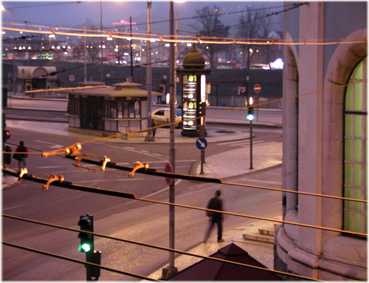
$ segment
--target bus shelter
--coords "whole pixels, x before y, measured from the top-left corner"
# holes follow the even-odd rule
[[[69,131],[83,132],[99,134],[103,136],[108,136],[120,133],[130,133],[122,135],[123,140],[129,137],[138,137],[145,136],[146,132],[137,132],[149,128],[148,121],[149,116],[148,111],[148,101],[147,90],[140,89],[141,84],[125,82],[127,83],[119,83],[112,86],[100,85],[86,86],[82,89],[67,90],[69,105],[68,109],[69,117]],[[164,94],[157,92],[152,92],[152,96],[161,96]]]

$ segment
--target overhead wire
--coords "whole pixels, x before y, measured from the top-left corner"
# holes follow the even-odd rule
[[[99,268],[105,270],[112,272],[118,273],[123,275],[127,275],[131,277],[137,278],[150,281],[162,281],[160,280],[154,279],[140,275],[133,273],[111,268],[106,266],[100,265],[90,262],[77,259],[61,255],[32,248],[12,243],[6,241],[2,241],[3,245],[28,251],[40,254],[47,256],[53,257],[72,262]]]
[[[158,170],[139,170],[138,173],[169,178],[203,182],[215,183],[217,184],[237,186],[268,190],[282,192],[299,194],[303,195],[320,197],[325,198],[329,198],[343,200],[361,202],[366,203],[369,201],[364,200],[346,197],[329,195],[316,193],[307,192],[299,191],[293,191],[285,189],[274,188],[265,186],[261,186],[249,184],[244,184],[224,181],[220,178],[206,177],[183,174],[174,173],[157,171]],[[130,171],[134,168],[119,165],[113,162],[109,162],[106,164],[106,168],[118,169],[119,170]],[[98,166],[102,164],[101,160],[97,161],[85,158],[81,158],[80,162],[84,162]],[[65,158],[73,158],[67,156]]]
[[[6,169],[2,169],[4,173],[18,177],[27,180],[50,185],[64,188],[74,190],[92,193],[96,193],[110,196],[126,198],[141,201],[152,203],[161,204],[170,206],[174,206],[182,208],[214,212],[218,212],[220,211],[211,209],[181,204],[168,202],[136,197],[135,193],[123,192],[117,191],[94,187],[84,186],[72,183],[61,178],[52,182],[49,180],[37,177],[33,175],[26,173],[21,176],[16,172],[10,171]],[[289,221],[257,216],[243,214],[225,211],[221,211],[221,213],[228,215],[266,221],[292,225],[316,229],[324,230],[326,231],[343,233],[361,236],[367,236],[367,234],[339,229],[315,225],[300,223]],[[139,172],[140,169],[136,171]]]
[[[250,186],[258,188],[265,189],[277,190],[286,192],[291,193],[299,193],[306,194],[303,192],[291,191],[287,190],[271,188],[264,187],[251,185],[240,184],[228,182],[223,183],[225,184],[239,186]],[[280,223],[295,225],[297,225],[324,230],[322,227],[311,225],[306,226],[300,223],[297,224],[292,222],[282,221]],[[176,204],[163,202],[155,201],[154,202],[162,204],[171,205],[176,205],[180,207],[190,208],[195,209],[202,209],[200,208],[192,207],[188,206],[184,206]],[[325,230],[340,232],[347,233],[349,233],[349,231],[342,230],[336,229],[332,230],[329,228]],[[310,195],[319,196],[323,196],[323,195],[316,194],[310,193],[305,193]],[[330,44],[336,44],[342,43],[337,40],[335,42]],[[141,200],[145,201],[152,202],[152,200],[138,199],[136,200]],[[238,109],[232,110],[234,111],[247,108],[248,107],[243,107]],[[305,41],[301,44],[309,45],[307,44],[312,44]],[[254,107],[256,107],[264,104],[266,103],[262,103],[258,105],[254,105]],[[272,221],[279,222],[277,221],[272,219],[268,219],[268,221]],[[359,234],[359,235],[364,236],[366,236],[366,234],[360,233]],[[330,197],[336,198],[340,198],[341,197],[329,196]],[[361,201],[363,200],[359,200],[351,199],[350,200],[357,201]],[[232,214],[230,215],[241,216],[239,215],[230,213]],[[322,44],[328,44],[330,43],[324,42],[326,43],[322,42]],[[296,97],[301,96],[302,96],[301,93],[300,95],[296,95]],[[321,91],[316,91],[318,92],[314,92],[314,93],[318,93]],[[355,42],[358,43],[365,43],[363,42]],[[262,220],[266,219],[267,218],[262,219],[263,218],[259,218]],[[282,101],[282,99],[280,100],[275,100],[278,101]],[[4,243],[4,244],[9,245],[8,243]],[[222,43],[218,43],[216,44],[220,44]],[[206,117],[210,115],[205,116]],[[175,41],[178,42],[180,41]],[[223,212],[226,213],[228,212]]]
[[[223,181],[221,178],[217,178],[198,176],[186,174],[182,174],[166,172],[162,172],[155,169],[151,169],[149,170],[144,170],[136,171],[139,173],[153,175],[153,176],[170,178],[201,182],[207,182],[220,184],[225,185],[237,186],[242,187],[259,189],[289,193],[292,193],[300,195],[313,196],[325,198],[365,203],[369,202],[366,200],[358,199],[346,197],[330,195],[309,192],[299,191],[295,190],[295,191],[290,190],[271,187],[248,184],[244,184],[240,183]],[[86,158],[87,157],[97,157],[103,159],[103,157],[92,154],[87,154],[86,157],[81,159],[77,162],[83,162],[95,165],[96,166],[100,166],[103,164],[103,160],[94,160]],[[131,171],[135,168],[119,165],[116,163],[110,161],[106,163],[106,168],[109,168],[127,171]],[[127,175],[129,174],[116,173],[113,171],[104,171],[110,174],[119,175]],[[76,160],[74,158],[67,155],[64,156],[58,155],[55,156]],[[96,169],[88,168],[90,167],[76,166],[88,169],[91,171],[97,171]],[[36,169],[33,170],[37,171],[46,176],[50,176],[51,174],[44,173]],[[34,153],[40,154],[41,150]],[[10,152],[7,154],[11,154]]]
[[[79,142],[82,144],[99,141],[126,135],[148,131],[150,129],[155,129],[169,126],[173,124],[181,123],[185,121],[191,121],[203,118],[207,118],[223,114],[231,113],[232,112],[242,110],[246,110],[251,106],[246,106],[242,107],[238,107],[227,110],[220,111],[212,114],[208,114],[198,117],[174,122],[170,122],[162,125],[158,125],[153,127],[148,127],[143,129],[122,133],[118,133],[110,135],[105,137],[101,137],[85,141]],[[260,102],[252,105],[253,108],[277,102],[281,102],[287,100],[301,97],[314,94],[318,94],[323,92],[332,90],[348,86],[354,84],[361,82],[352,82],[347,84],[342,84],[320,90],[316,90],[292,96],[275,99],[270,101]]]
[[[259,189],[272,190],[289,193],[294,193],[304,195],[316,196],[337,199],[352,201],[367,203],[367,200],[363,200],[343,197],[313,193],[287,190],[283,189],[274,188],[263,186],[258,186]],[[182,174],[167,173],[167,176],[172,176],[175,178],[180,178],[189,180],[200,180],[210,182],[221,183],[226,185],[230,185],[248,187],[257,187],[253,185],[225,182],[223,180],[215,178],[203,178],[198,179],[198,176]],[[348,84],[334,86],[330,88],[320,90],[283,98],[278,99],[253,105],[253,107],[258,107],[258,106],[274,102],[281,101],[288,99],[291,99],[307,95],[324,92],[325,91],[348,86],[348,85],[357,83],[359,82],[353,82]],[[120,136],[126,134],[126,135],[140,132],[149,130],[149,128],[146,129],[116,134],[107,137],[103,137],[91,140],[85,141],[80,142],[80,144],[90,143],[102,140],[109,138]],[[209,117],[227,113],[239,110],[247,109],[248,106],[245,107],[235,108],[234,109],[217,112],[213,114],[208,114],[202,117]],[[173,124],[168,122],[167,124],[150,127],[150,129],[155,129]],[[113,163],[109,162],[107,167],[112,166],[117,168]],[[130,170],[133,168],[124,167],[120,166],[126,170]],[[151,172],[150,174],[159,175],[163,173],[159,173]],[[12,154],[12,152],[3,152],[6,154]],[[82,159],[82,161],[87,162],[88,159]],[[93,160],[89,160],[88,162],[94,162]],[[199,120],[200,117],[194,118]],[[39,152],[35,152],[35,153],[39,154]]]
[[[146,247],[156,249],[172,252],[178,253],[184,255],[195,257],[203,259],[207,259],[224,263],[228,263],[236,265],[245,267],[249,267],[255,269],[263,270],[269,272],[287,276],[291,276],[295,278],[314,280],[319,281],[319,280],[304,276],[276,270],[266,268],[252,265],[223,259],[209,256],[204,256],[197,254],[172,248],[168,248],[161,246],[146,243],[125,239],[114,237],[99,233],[87,231],[85,233],[95,236],[103,238],[127,243]],[[9,219],[18,220],[26,222],[65,230],[70,231],[76,232],[80,232],[80,230],[64,226],[44,222],[6,214],[3,214],[2,216]]]
[[[142,34],[134,33],[131,36],[129,32],[102,32],[98,30],[92,30],[96,33],[86,33],[81,29],[74,29],[81,33],[59,31],[65,28],[58,28],[48,27],[47,30],[27,29],[8,27],[3,25],[7,23],[3,23],[2,29],[12,31],[21,31],[24,33],[35,33],[60,35],[81,37],[114,38],[120,38],[125,39],[130,38],[131,40],[154,41],[158,41],[180,43],[195,43],[218,44],[223,44],[260,45],[292,45],[296,46],[303,45],[327,45],[350,44],[356,43],[363,44],[367,42],[366,40],[348,41],[338,39],[330,41],[323,41],[319,39],[303,39],[299,41],[292,41],[292,42],[282,39],[277,39],[244,38],[228,37],[219,37],[197,36],[189,36],[177,35],[177,37],[181,39],[175,39],[170,35],[161,35],[150,33],[151,34],[140,33]]]
[[[293,4],[286,3],[285,5],[281,5],[268,7],[253,8],[245,10],[237,11],[233,11],[217,12],[212,15],[216,14],[220,16],[225,16],[237,14],[244,13],[248,11],[253,12],[263,10],[269,10],[276,9],[282,7],[286,7],[297,8],[303,4],[301,3],[291,3]],[[191,17],[187,17],[179,18],[178,21],[196,20],[197,19],[203,17],[201,16],[189,16]],[[159,20],[157,21],[151,21],[151,25],[153,26],[157,24],[167,23],[171,20]],[[41,28],[45,28],[49,27],[45,24],[33,24],[35,26],[37,26]],[[136,23],[135,26],[146,26],[148,22],[144,22],[142,23]],[[114,26],[106,27],[102,29],[105,30],[116,29],[116,27]],[[282,13],[282,11],[278,11],[276,12],[271,12],[271,15],[277,15],[281,13]],[[75,28],[69,27],[64,27],[67,29],[71,29],[69,30],[77,29]],[[16,7],[15,9],[25,8],[26,7]],[[26,24],[32,25],[28,20]],[[33,8],[30,6],[26,8]],[[25,21],[21,21],[22,24]]]

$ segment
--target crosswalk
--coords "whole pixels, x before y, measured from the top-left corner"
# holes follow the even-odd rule
[[[250,143],[250,140],[248,139],[246,140],[239,140],[227,142],[221,142],[217,143],[218,145],[230,147],[235,147],[240,148],[249,147]],[[260,140],[258,141],[253,141],[253,145],[262,144],[267,143],[264,141],[260,141]]]

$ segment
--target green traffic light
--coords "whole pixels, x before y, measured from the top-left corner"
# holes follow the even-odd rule
[[[86,253],[90,251],[91,251],[91,245],[87,244],[89,243],[85,243],[79,246],[79,251],[85,252]]]

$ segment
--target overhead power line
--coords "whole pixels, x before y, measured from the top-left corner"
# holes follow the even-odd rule
[[[50,179],[45,179],[37,177],[27,173],[23,173],[21,177],[18,172],[13,171],[5,169],[3,169],[3,172],[16,177],[23,179],[40,183],[45,184],[43,188],[44,190],[48,190],[48,186],[52,183],[53,187],[54,186],[80,191],[95,193],[112,196],[137,200],[147,202],[172,206],[190,209],[214,212],[220,212],[216,210],[193,206],[154,200],[141,198],[136,197],[136,195],[132,193],[109,190],[95,187],[91,187],[80,185],[75,184],[71,182],[65,181],[63,176],[58,176],[52,175]],[[361,236],[366,236],[368,234],[338,229],[308,224],[299,223],[295,222],[262,217],[255,216],[237,213],[222,211],[223,214],[254,219],[266,221],[286,224],[328,231],[337,232]]]
[[[73,258],[44,251],[27,247],[4,241],[1,244],[15,248],[17,248],[40,254],[57,258],[72,262],[95,267],[112,272],[113,272],[145,280],[154,281],[160,281],[162,280],[151,279],[151,278],[132,273],[119,270],[96,264],[86,261],[80,260]]]
[[[144,243],[110,236],[99,233],[94,232],[86,231],[86,233],[99,237],[112,240],[133,244],[155,249],[179,253],[180,254],[200,258],[205,259],[242,266],[261,270],[282,275],[291,276],[296,278],[313,280],[320,281],[318,280],[304,276],[271,269],[261,267],[233,261],[213,257],[205,256],[200,255],[184,251],[151,244]],[[34,220],[11,215],[3,214],[2,216],[6,218],[23,221],[28,223],[32,223],[45,226],[76,232],[80,232],[80,230],[72,228],[39,221]],[[23,248],[22,246],[18,248]],[[96,266],[99,267],[99,265]]]
[[[218,44],[226,45],[228,44],[251,45],[291,45],[295,46],[304,45],[321,45],[325,46],[329,45],[350,44],[354,43],[361,44],[366,44],[366,40],[356,41],[346,41],[338,39],[325,41],[324,39],[303,39],[299,41],[293,41],[291,42],[283,39],[253,38],[219,37],[195,36],[178,35],[177,39],[173,39],[171,35],[164,35],[140,33],[132,33],[132,37],[129,32],[102,32],[99,30],[90,30],[90,33],[85,33],[83,29],[79,29],[48,27],[43,27],[44,29],[37,27],[33,27],[35,29],[29,29],[33,26],[28,25],[24,28],[12,28],[13,24],[6,23],[12,26],[4,26],[3,22],[2,30],[17,31],[25,33],[50,34],[66,36],[104,38],[118,38],[131,40],[152,41],[182,43]],[[69,30],[74,30],[74,32],[69,32]]]

